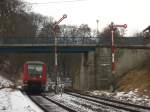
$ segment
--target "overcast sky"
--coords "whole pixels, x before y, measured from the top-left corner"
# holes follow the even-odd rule
[[[69,24],[73,25],[88,24],[92,29],[96,29],[96,20],[99,20],[99,29],[100,31],[109,24],[110,24],[112,20],[115,24],[126,24],[128,25],[127,30],[127,34],[130,35],[138,31],[142,31],[145,28],[150,25],[150,0],[80,0],[31,0],[24,0],[31,3],[44,3],[51,2],[48,4],[33,4],[32,8],[34,12],[37,12],[44,15],[54,17],[55,21],[62,17],[63,14],[67,14],[68,17],[60,24]],[[74,1],[72,2],[66,2],[68,1]]]

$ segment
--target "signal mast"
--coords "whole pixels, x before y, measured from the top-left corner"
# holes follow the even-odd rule
[[[126,24],[120,25],[114,25],[113,21],[110,26],[111,30],[111,45],[112,59],[112,74],[114,78],[116,71],[115,57],[115,54],[116,50],[114,38],[114,33],[117,28],[122,28],[126,29],[127,27],[127,25]]]
[[[58,52],[57,47],[57,35],[59,31],[58,32],[59,28],[58,24],[63,20],[68,17],[67,16],[65,13],[62,18],[61,18],[57,21],[54,23],[53,28],[54,42],[54,54],[55,58],[54,67],[54,71],[56,76],[56,80],[55,84],[56,82],[55,89],[55,93],[58,93],[58,83],[59,79],[58,74],[58,54],[57,50]]]

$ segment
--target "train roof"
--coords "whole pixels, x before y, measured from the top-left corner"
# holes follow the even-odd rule
[[[27,61],[26,64],[44,64],[44,62],[40,61]]]

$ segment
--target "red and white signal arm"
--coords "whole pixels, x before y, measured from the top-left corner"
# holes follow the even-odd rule
[[[67,15],[65,14],[64,13],[63,18],[67,18]]]
[[[123,24],[125,25],[113,25],[113,28],[122,27],[126,29],[127,28],[127,24]]]
[[[127,24],[124,24],[124,28],[127,28]]]

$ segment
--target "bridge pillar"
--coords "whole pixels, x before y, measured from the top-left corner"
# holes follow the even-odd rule
[[[80,75],[80,88],[83,90],[87,90],[96,88],[95,87],[95,79],[94,64],[94,52],[89,52],[87,53],[83,53],[81,58],[81,62]]]
[[[73,87],[74,89],[85,90],[94,89],[95,87],[95,78],[94,63],[94,50],[93,52],[83,53],[80,55],[80,67],[79,65],[78,70],[75,71],[78,71],[79,70],[78,74],[74,73],[75,74],[74,76],[74,80]]]
[[[97,48],[95,54],[95,67],[96,83],[96,89],[110,89],[110,88],[112,84],[113,78],[111,70],[111,65],[112,61],[110,60],[112,60],[111,55],[111,48],[106,48],[100,47],[102,48]]]

